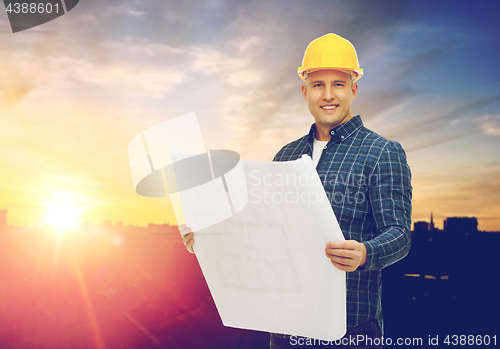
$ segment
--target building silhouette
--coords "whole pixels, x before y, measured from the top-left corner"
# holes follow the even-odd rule
[[[460,234],[465,235],[478,232],[478,222],[476,217],[450,217],[445,220],[446,224],[444,230]]]
[[[414,223],[414,232],[417,233],[425,232],[429,231],[429,223],[425,221],[419,221]]]

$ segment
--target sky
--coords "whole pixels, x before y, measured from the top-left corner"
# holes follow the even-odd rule
[[[192,112],[197,114],[207,149],[227,149],[236,151],[245,159],[269,161],[282,146],[306,134],[314,121],[300,92],[302,82],[297,74],[305,49],[310,41],[331,31],[350,40],[356,48],[364,75],[358,82],[358,94],[353,103],[353,115],[360,114],[365,126],[387,138],[400,142],[406,151],[412,172],[413,200],[413,221],[429,220],[432,210],[436,227],[442,228],[443,218],[457,216],[473,216],[478,218],[480,230],[500,231],[500,66],[498,62],[500,26],[497,20],[500,4],[496,1],[366,1],[286,0],[250,1],[218,0],[196,1],[110,1],[82,0],[75,8],[63,16],[37,27],[13,34],[5,12],[0,12],[0,200],[0,209],[8,209],[8,225],[26,226],[42,221],[51,202],[65,200],[82,207],[79,221],[100,224],[105,220],[142,226],[152,223],[176,223],[168,199],[142,197],[135,193],[129,166],[127,148],[132,138],[160,122]]]

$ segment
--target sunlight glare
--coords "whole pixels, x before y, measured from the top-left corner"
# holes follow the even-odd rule
[[[47,214],[46,222],[54,225],[61,231],[67,228],[72,226],[76,227],[78,220],[78,216],[80,212],[80,209],[74,205],[66,202],[59,202],[50,204]]]

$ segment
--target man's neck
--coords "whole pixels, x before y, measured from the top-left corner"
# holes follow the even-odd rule
[[[316,122],[315,126],[316,130],[315,135],[315,139],[319,141],[329,141],[331,137],[330,132],[333,129],[341,125],[342,123],[332,127],[333,126],[318,125]]]
[[[328,129],[326,132],[326,133],[321,131],[324,130],[316,125],[315,139],[319,141],[329,141],[330,139],[330,134]]]
[[[319,141],[329,141],[331,137],[330,132],[332,130],[345,123],[353,118],[350,114],[348,117],[343,120],[343,121],[336,125],[323,125],[316,123],[315,124],[315,139]]]

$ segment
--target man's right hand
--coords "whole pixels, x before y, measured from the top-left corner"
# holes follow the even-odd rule
[[[181,224],[180,226],[179,224],[180,235],[182,236],[183,242],[189,252],[194,254],[195,253],[193,249],[194,241],[194,234],[189,227],[188,228],[185,224]]]

